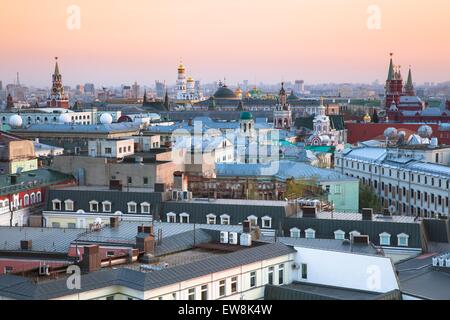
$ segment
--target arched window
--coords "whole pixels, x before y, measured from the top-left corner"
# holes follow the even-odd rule
[[[25,195],[24,196],[24,206],[28,206],[30,203],[30,198],[28,194],[27,194]]]
[[[37,203],[36,202],[36,198],[35,193],[32,193],[31,196],[31,204]]]

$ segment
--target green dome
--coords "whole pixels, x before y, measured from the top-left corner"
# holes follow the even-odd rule
[[[246,112],[242,112],[240,116],[240,120],[252,120],[253,118],[252,114],[250,112],[244,111]]]
[[[237,97],[233,91],[229,89],[226,85],[222,85],[224,86],[220,86],[214,95],[214,98],[219,99],[237,99]]]

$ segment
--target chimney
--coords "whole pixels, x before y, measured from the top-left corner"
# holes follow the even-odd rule
[[[84,249],[83,255],[83,259],[81,263],[81,268],[84,273],[88,273],[96,271],[100,269],[101,267],[101,259],[100,250],[98,245],[91,245],[89,246],[85,246]]]
[[[20,244],[21,246],[21,250],[31,250],[32,248],[32,240],[21,240]]]
[[[110,220],[110,227],[113,228],[118,228],[119,226],[120,220],[118,216],[114,216],[116,217],[111,217]]]
[[[363,208],[362,211],[362,220],[364,220],[371,221],[373,216],[373,209],[371,208]]]
[[[251,231],[251,222],[248,220],[244,220],[243,223],[243,233],[250,233]]]
[[[302,206],[303,218],[316,218],[316,207],[314,206],[304,206],[303,208]]]
[[[180,171],[176,171],[175,173],[174,171],[174,189],[176,190],[183,191],[187,191],[188,187],[188,180],[184,173]]]
[[[154,231],[153,226],[145,226],[141,225],[143,226],[138,226],[138,233],[136,237],[136,248],[140,251],[138,252],[143,252],[147,253],[154,254],[155,248],[155,242]]]

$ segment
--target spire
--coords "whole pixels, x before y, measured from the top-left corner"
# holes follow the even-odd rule
[[[388,76],[387,80],[390,81],[390,80],[394,80],[395,70],[394,72],[393,58],[392,60],[393,53],[390,53],[390,63],[389,67]]]
[[[169,102],[169,98],[167,89],[166,89],[164,101],[164,109],[165,107],[166,111],[169,111],[170,107]]]
[[[414,91],[414,87],[412,79],[412,75],[411,66],[409,69],[408,75],[407,82],[405,86],[405,88],[406,94],[411,95],[415,95]]]
[[[143,101],[143,102],[144,107],[147,103],[147,92],[145,88],[144,92]]]
[[[55,69],[54,74],[56,75],[60,75],[58,63],[58,57],[55,57]]]

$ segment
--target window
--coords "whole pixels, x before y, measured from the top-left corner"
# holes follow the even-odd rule
[[[345,238],[345,232],[341,230],[338,230],[334,232],[335,238],[337,240],[344,240]]]
[[[409,235],[405,234],[406,233],[402,233],[397,235],[398,241],[398,246],[402,246],[407,247],[408,245],[409,239]]]
[[[114,255],[114,251],[107,251],[107,255],[105,256],[110,257],[114,257],[115,253]]]
[[[250,288],[252,288],[256,287],[257,277],[256,271],[254,271],[250,273]]]
[[[341,185],[335,185],[335,194],[340,194],[341,192]]]
[[[282,265],[279,265],[278,272],[278,284],[280,285],[284,284],[284,264],[280,264]]]
[[[90,206],[90,211],[93,212],[98,212],[98,202],[94,200],[95,201],[91,201],[89,202]]]
[[[107,295],[106,300],[114,300],[114,296],[112,295],[113,296],[108,296]]]
[[[167,217],[167,222],[170,223],[176,223],[176,214],[172,212],[171,212],[166,215]]]
[[[105,154],[111,154],[112,152],[112,148],[108,147],[106,147],[105,150]]]
[[[76,223],[68,223],[68,225],[67,225],[69,229],[76,229]]]
[[[192,288],[188,290],[188,300],[195,300],[195,288]]]
[[[52,222],[52,228],[60,228],[60,223],[58,222]]]
[[[11,266],[5,266],[4,269],[4,274],[9,274],[13,272],[13,267]]]
[[[29,195],[26,194],[24,197],[24,206],[28,206],[30,203],[29,204],[30,200]]]
[[[315,233],[317,232],[313,229],[309,228],[310,229],[305,230],[305,237],[308,239],[314,239],[315,237]]]
[[[65,211],[73,211],[74,209],[74,202],[72,200],[68,199],[64,201],[65,205]]]
[[[102,202],[103,212],[111,212],[111,202],[107,201],[104,201]]]
[[[262,228],[271,228],[272,226],[271,227],[272,222],[272,218],[268,216],[266,216],[262,218]]]
[[[143,177],[143,183],[144,185],[148,185],[148,177]]]
[[[127,203],[128,209],[128,213],[137,213],[137,204],[134,202],[129,202]]]
[[[37,203],[36,202],[36,197],[35,193],[32,193],[31,196],[31,204]]]
[[[132,184],[132,177],[127,177],[127,182],[128,184]]]
[[[300,234],[301,230],[297,228],[294,228],[290,229],[290,237],[295,238],[300,238]]]
[[[61,201],[57,199],[53,199],[55,200],[52,200],[53,210],[59,210],[57,211],[61,210]]]
[[[274,267],[269,267],[268,272],[268,283],[269,285],[273,285],[274,283]]]
[[[360,234],[360,232],[355,230],[353,231],[352,231],[349,233],[350,237],[351,240],[354,236],[359,236]]]
[[[225,280],[221,280],[220,282],[219,280],[219,296],[222,297],[226,295],[226,282]]]
[[[208,287],[207,285],[203,285],[201,288],[201,300],[208,300]]]
[[[226,214],[220,216],[222,226],[223,225],[229,225],[230,223],[230,216]]]
[[[301,266],[301,278],[305,280],[307,279],[307,264],[302,263]]]
[[[237,277],[233,277],[232,279],[231,277],[231,292],[232,294],[237,292],[237,287],[238,279]]]
[[[216,215],[212,214],[209,214],[205,217],[207,217],[207,224],[216,224]]]
[[[142,203],[141,204],[141,213],[145,214],[149,214],[150,212],[150,204],[146,202]]]
[[[390,239],[391,235],[388,233],[384,232],[379,235],[380,239],[380,245],[385,246],[390,246]]]
[[[180,216],[180,223],[189,223],[189,214],[187,213],[181,213]]]

